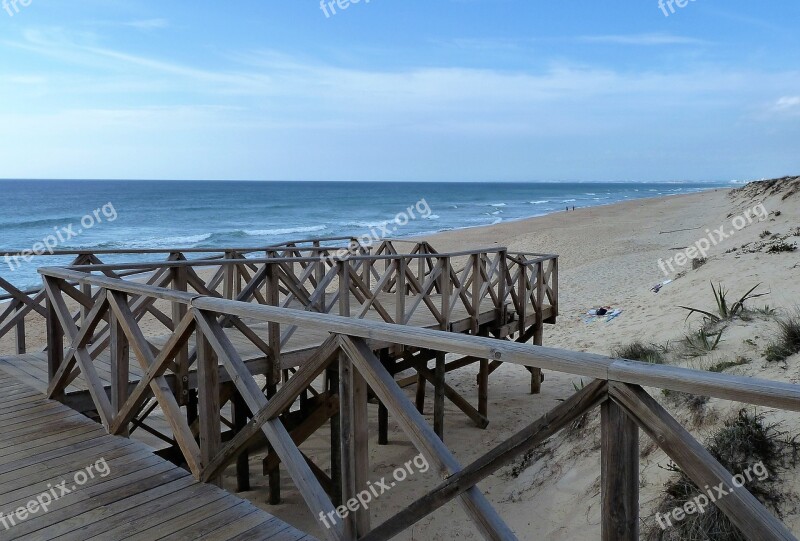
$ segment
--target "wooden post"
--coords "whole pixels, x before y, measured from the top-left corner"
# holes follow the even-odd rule
[[[518,332],[519,336],[522,336],[526,330],[525,326],[527,317],[527,304],[529,300],[527,289],[527,266],[523,263],[518,263],[520,269],[517,281],[517,295],[519,307],[517,315],[518,319]],[[524,256],[519,256],[523,259],[524,259]]]
[[[506,250],[502,250],[498,252],[499,263],[498,266],[499,277],[497,283],[497,288],[498,304],[497,308],[498,312],[498,318],[501,325],[505,325],[507,321],[507,315],[506,298],[510,287],[513,287],[513,284],[508,284],[508,254]]]
[[[371,289],[372,275],[372,267],[374,263],[374,260],[368,260],[370,259],[362,261],[362,279],[367,289]],[[361,251],[366,252],[362,255],[369,255],[369,249]]]
[[[406,323],[405,318],[406,285],[407,262],[404,257],[400,257],[397,261],[396,280],[396,289],[395,293],[396,297],[396,309],[395,324],[403,325]]]
[[[559,261],[557,257],[552,260],[551,284],[551,288],[553,296],[552,304],[553,312],[552,322],[555,323],[555,319],[558,314],[558,302],[559,298],[558,293],[558,277]]]
[[[621,406],[624,410],[676,464],[696,486],[719,487],[725,492],[713,503],[723,512],[748,540],[769,541],[787,541],[796,539],[784,524],[777,518],[743,486],[735,481],[735,476],[723,466],[653,398],[639,386],[609,382],[609,392],[612,399]],[[735,400],[746,400],[739,386]],[[668,517],[662,517],[669,526]]]
[[[488,390],[489,368],[489,361],[486,359],[481,359],[479,364],[478,389],[478,412],[486,418],[488,415]]]
[[[206,336],[198,329],[196,336],[199,415],[199,441],[201,456],[201,463],[206,467],[221,449],[220,400],[219,375],[217,359]],[[222,476],[208,481],[222,487]]]
[[[176,383],[176,393],[179,406],[184,406],[188,404],[189,386],[189,358],[188,343],[181,347],[175,358],[175,362],[178,367],[178,371]],[[172,288],[178,291],[187,291],[187,272],[186,267],[179,266],[171,268],[172,276]],[[187,313],[187,307],[184,303],[172,302],[172,318],[173,324],[176,329]],[[177,256],[183,257],[179,254],[171,254]]]
[[[638,425],[624,411],[618,404],[610,400],[603,403],[601,407],[601,473],[602,537],[603,541],[638,541],[639,537],[639,438]]]
[[[378,415],[378,445],[388,445],[388,410],[383,402],[379,400]],[[380,351],[380,359],[383,366],[388,368],[390,360],[389,350],[385,348]]]
[[[270,353],[267,378],[271,378],[272,384],[277,385],[281,377],[281,335],[279,322],[267,322],[268,342]],[[276,264],[271,263],[267,263],[265,282],[267,286],[266,294],[266,301],[269,306],[279,306],[280,302],[280,295]]]
[[[191,389],[190,388],[186,407],[187,417],[187,422],[189,426],[193,425],[198,418],[199,413],[198,410],[198,394],[197,389]]]
[[[75,258],[79,261],[75,264],[82,265],[90,265],[94,263],[92,256],[88,254],[82,254]],[[92,295],[92,285],[87,283],[82,283],[79,287],[80,291],[90,299]],[[80,319],[84,321],[91,309],[82,304],[80,306]]]
[[[442,269],[440,279],[441,303],[442,322],[441,327],[443,331],[450,331],[451,316],[450,309],[453,283],[451,278],[452,264],[449,257],[442,258]]]
[[[249,453],[246,449],[238,455],[236,463],[237,492],[243,492],[251,490],[250,481],[249,458]],[[232,411],[234,430],[238,433],[245,427],[248,421],[248,409],[239,391],[234,389],[231,403],[232,405]]]
[[[420,256],[418,259],[417,271],[418,271],[417,279],[420,284],[425,284],[426,264],[426,258]],[[422,255],[424,252],[421,244],[419,244],[417,250],[418,255]]]
[[[280,340],[281,342],[280,324],[276,322],[267,322],[268,341],[270,352],[267,369],[266,398],[271,399],[277,392],[277,386],[281,377]],[[278,279],[276,271],[276,263],[266,263],[266,298],[268,306],[278,306],[280,302],[279,296]],[[280,467],[269,472],[269,504],[278,505],[281,501],[281,492]]]
[[[227,262],[235,258],[234,252],[226,251],[223,260],[224,270],[223,293],[223,297],[227,299],[234,299],[235,297],[234,291],[235,285],[235,277],[236,269],[233,264]]]
[[[421,373],[418,373],[417,378],[417,384],[415,400],[415,405],[417,410],[420,414],[424,414],[424,407],[427,381],[422,375]]]
[[[110,313],[110,341],[111,399],[112,411],[115,416],[119,413],[122,406],[128,398],[129,384],[129,366],[130,358],[128,341],[118,318],[112,310]],[[127,428],[119,434],[127,437],[128,433]],[[97,302],[102,302],[102,293]]]
[[[446,360],[446,352],[437,352],[435,369],[434,374],[435,378],[434,413],[434,431],[444,442],[444,418],[445,396]],[[442,270],[441,275],[439,280],[442,299],[442,318],[441,329],[448,332],[450,328],[450,306],[452,290],[451,271],[451,263],[450,258],[444,258],[441,262]]]
[[[545,291],[544,286],[544,263],[540,261],[535,266],[536,271],[535,292],[536,301],[534,308],[536,319],[534,323],[533,342],[536,345],[543,345],[543,336],[544,324],[543,311]],[[540,368],[530,368],[531,378],[531,394],[541,394],[542,372]]]
[[[19,356],[26,353],[26,336],[25,319],[23,316],[19,321],[16,326],[15,342],[16,348],[16,352]],[[16,303],[20,309],[24,308],[24,304],[20,302]]]
[[[325,260],[319,251],[318,256],[318,260],[314,263],[315,267],[314,271],[315,279],[317,285],[316,288],[319,289],[327,272]],[[326,306],[326,292],[324,288],[319,292],[317,311],[324,314]]]
[[[330,424],[331,462],[332,501],[335,506],[342,505],[342,460],[341,437],[341,415],[338,413],[331,417]],[[331,395],[338,395],[340,391],[339,380],[339,360],[332,363],[326,370],[328,386],[328,390]]]
[[[478,384],[478,412],[486,418],[488,415],[488,394],[489,372],[489,359],[480,359],[479,365]],[[486,330],[481,330],[478,334],[481,336],[487,336],[488,334]]]
[[[446,370],[445,363],[446,354],[442,352],[437,352],[436,356],[435,375],[434,415],[434,431],[444,442],[444,419],[445,397],[445,374]]]
[[[238,297],[242,292],[245,284],[244,279],[244,274],[241,272],[239,272],[237,267],[237,276],[236,293]],[[244,255],[236,253],[237,259],[244,259]]]
[[[64,331],[58,318],[55,305],[48,295],[46,302],[46,315],[47,351],[49,381],[51,382],[63,362],[64,356]],[[44,280],[49,282],[52,286],[53,294],[60,294],[60,285],[58,280],[45,277]],[[63,401],[64,397],[64,390],[51,397],[55,400]]]
[[[379,434],[378,439],[378,445],[388,445],[388,410],[383,402],[379,402],[378,415]]]
[[[367,386],[365,380],[354,368],[352,361],[342,352],[339,357],[340,409],[340,429],[342,488],[342,502],[345,503],[355,498],[358,493],[367,488],[367,476],[369,461],[367,430]],[[351,532],[355,539],[369,532],[369,510],[360,508],[356,512],[351,512],[345,520],[345,532]]]
[[[367,476],[369,464],[367,410],[368,388],[365,380],[354,367],[352,361],[342,352],[339,356],[339,400],[341,443],[342,502],[353,500],[359,492],[367,488]],[[351,277],[350,272],[350,260],[338,262],[340,294],[339,303],[339,316],[351,317],[350,294]],[[354,539],[369,532],[369,509],[359,508],[356,512],[351,512],[345,520],[345,533],[350,532]]]
[[[81,284],[80,287],[81,292],[89,298],[93,297],[92,296],[92,289],[91,284]],[[81,304],[80,312],[82,321],[83,319],[84,321],[89,312],[90,308],[86,307],[85,305]]]

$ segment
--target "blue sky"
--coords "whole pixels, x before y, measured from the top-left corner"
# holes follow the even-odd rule
[[[371,0],[325,12],[316,0],[161,1],[35,0],[10,1],[0,15],[0,178],[69,178],[539,181],[543,180],[732,180],[800,173],[800,3],[729,0],[693,0],[666,16],[655,0],[584,1],[480,0]]]

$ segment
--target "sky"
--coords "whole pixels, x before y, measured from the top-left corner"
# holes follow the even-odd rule
[[[800,1],[688,0],[659,4],[659,0],[573,1],[507,0],[362,0],[357,3],[309,0],[149,0],[0,0],[0,178],[319,180],[402,181],[613,181],[746,180],[800,173]]]

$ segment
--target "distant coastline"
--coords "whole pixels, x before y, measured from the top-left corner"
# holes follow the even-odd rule
[[[297,239],[374,235],[397,237],[416,237],[523,220],[573,209],[604,206],[621,202],[731,187],[732,183],[648,183],[644,182],[516,183],[449,183],[246,182],[123,181],[91,182],[41,180],[37,182],[2,181],[4,197],[0,202],[0,253],[33,248],[47,236],[74,223],[77,232],[82,215],[111,202],[119,215],[113,223],[103,223],[60,244],[59,249],[96,249],[256,247]],[[39,257],[15,270],[0,268],[3,277],[20,288],[39,284],[35,270],[38,266],[69,263],[66,257]],[[417,204],[424,210],[395,223],[395,218]],[[110,262],[123,259],[111,257]]]

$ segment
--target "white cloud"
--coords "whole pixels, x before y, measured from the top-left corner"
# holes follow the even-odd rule
[[[587,43],[599,43],[638,46],[684,45],[701,45],[709,43],[700,39],[661,33],[650,33],[648,34],[631,34],[609,35],[589,35],[576,38],[579,41]]]
[[[161,29],[169,27],[169,22],[165,19],[159,19],[135,20],[122,23],[122,25],[134,28],[141,30],[146,30]]]
[[[800,96],[785,96],[787,97],[782,97],[775,103],[774,108],[775,110],[780,111],[798,109],[800,108]]]
[[[578,178],[596,160],[631,175],[629,163],[641,164],[641,171],[677,171],[666,167],[679,155],[686,170],[705,160],[708,150],[697,156],[697,147],[712,148],[721,131],[742,142],[719,156],[719,163],[730,169],[768,147],[777,155],[776,141],[754,131],[770,124],[755,123],[745,113],[770,108],[785,114],[800,110],[800,72],[701,67],[618,69],[560,61],[541,69],[484,69],[464,67],[353,68],[270,50],[223,52],[209,59],[199,54],[194,62],[178,62],[169,51],[151,55],[108,45],[96,35],[71,33],[62,29],[34,29],[12,44],[17,54],[47,57],[56,68],[40,73],[23,69],[0,78],[0,163],[17,164],[7,172],[28,176],[91,176],[119,170],[118,176],[309,178],[418,178],[422,167],[435,178],[453,178],[465,172],[477,178],[513,168],[518,179],[537,171]],[[585,36],[581,39],[633,45],[676,44],[691,38],[651,34],[634,36]],[[29,173],[30,164],[42,162],[50,169]],[[19,113],[17,103],[23,94],[30,111]],[[311,148],[317,159],[307,160]]]

